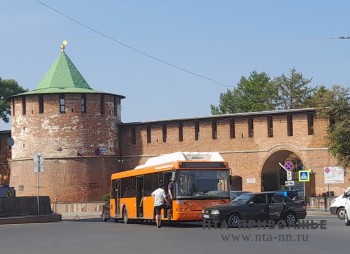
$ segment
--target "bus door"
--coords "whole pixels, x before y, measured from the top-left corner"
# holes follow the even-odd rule
[[[143,217],[143,205],[144,189],[144,185],[143,180],[144,180],[143,176],[140,176],[136,177],[136,199],[137,213],[137,217]]]
[[[116,217],[121,217],[120,205],[120,201],[121,189],[120,180],[116,180],[115,182],[115,186],[114,191],[115,191],[114,195],[115,201],[115,211]]]
[[[169,199],[168,188],[168,186],[170,182],[175,175],[175,172],[164,172],[163,176],[164,176],[163,180],[165,187],[165,192],[167,196],[168,200]],[[172,204],[171,203],[171,208],[165,208],[164,211],[164,218],[167,218],[168,216],[168,209],[171,209],[172,208]],[[173,194],[174,196],[174,193]]]

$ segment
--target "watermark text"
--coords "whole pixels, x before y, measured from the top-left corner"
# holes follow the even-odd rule
[[[326,220],[299,220],[298,223],[292,225],[288,225],[286,221],[282,220],[275,221],[275,220],[258,221],[252,220],[242,220],[234,227],[241,229],[249,229],[253,228],[272,229],[276,228],[281,229],[294,229],[311,230],[315,230],[319,229],[323,230],[326,229]],[[219,222],[219,220],[203,220],[203,229],[226,229],[231,228],[226,221]]]

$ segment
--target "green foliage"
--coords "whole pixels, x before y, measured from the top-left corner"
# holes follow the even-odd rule
[[[314,92],[315,92],[316,88],[310,88],[308,85],[312,79],[307,79],[303,77],[302,73],[298,72],[293,68],[288,75],[283,74],[280,76],[274,79],[275,86],[278,90],[278,96],[277,100],[278,102],[277,109],[295,109],[308,107],[309,101],[312,97]]]
[[[110,194],[108,193],[109,194],[104,194],[103,197],[103,201],[109,201],[110,199]]]
[[[9,102],[7,98],[17,94],[22,93],[26,91],[23,87],[19,86],[17,82],[14,80],[1,80],[1,77],[0,80],[0,116],[3,121],[8,122],[9,122],[10,106]]]
[[[211,105],[211,111],[213,115],[224,114],[228,113],[232,113],[236,112],[236,109],[234,103],[232,103],[234,100],[233,96],[232,91],[228,90],[227,91],[226,93],[221,93],[220,96],[220,104],[217,106]]]
[[[339,162],[342,166],[346,167],[350,165],[350,120],[349,118],[337,123],[333,126],[330,129],[328,138],[329,142],[329,148],[333,155],[337,158]]]
[[[316,92],[313,98],[313,107],[317,108],[317,113],[318,117],[332,119],[332,121],[337,122],[341,121],[350,117],[350,99],[349,95],[350,91],[350,88],[346,88],[339,85],[334,85],[331,89],[327,89],[322,85]]]
[[[316,89],[309,86],[311,79],[305,79],[301,73],[297,72],[293,67],[288,75],[283,74],[278,77],[276,77],[272,80],[265,72],[259,73],[253,71],[248,78],[242,76],[238,84],[233,90],[229,90],[225,93],[220,93],[220,102],[218,106],[211,105],[211,111],[213,115],[221,114],[263,111],[279,109],[293,109],[309,107],[312,105],[312,99]]]
[[[316,92],[313,98],[313,104],[316,109],[318,117],[328,119],[330,120],[331,124],[328,130],[328,145],[331,152],[337,159],[340,164],[345,167],[350,166],[350,99],[349,95],[350,91],[350,88],[345,88],[339,85],[334,85],[331,89],[327,89],[322,85]]]
[[[219,106],[211,105],[211,110],[212,114],[216,114],[237,113],[244,112],[261,111],[270,110],[274,109],[274,102],[276,93],[272,82],[271,83],[270,78],[265,72],[259,73],[253,71],[248,78],[242,76],[236,88],[231,91],[229,90],[225,93],[220,93],[220,102]]]

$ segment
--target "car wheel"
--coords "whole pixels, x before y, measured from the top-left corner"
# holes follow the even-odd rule
[[[287,226],[291,226],[295,225],[297,221],[297,217],[296,217],[295,213],[291,212],[288,212],[285,216],[284,220],[285,220]]]
[[[345,220],[345,224],[346,226],[350,226],[350,221],[346,212],[345,210],[344,216]]]
[[[108,218],[106,216],[104,212],[102,214],[102,218],[103,222],[107,222]]]
[[[123,212],[123,220],[124,224],[128,224],[129,221],[126,209],[124,207]]]
[[[229,227],[235,227],[235,228],[239,226],[240,224],[241,218],[239,214],[234,213],[232,214],[231,214],[228,218],[227,222]]]
[[[343,219],[345,219],[345,208],[340,208],[337,210],[337,214],[338,218],[342,220]]]

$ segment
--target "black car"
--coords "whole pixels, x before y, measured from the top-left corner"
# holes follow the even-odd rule
[[[228,204],[207,207],[203,212],[203,219],[206,224],[216,221],[220,224],[225,221],[229,227],[239,227],[242,221],[263,221],[272,220],[276,221],[280,220],[284,220],[287,225],[294,225],[298,219],[304,219],[306,216],[306,205],[304,201],[294,201],[288,197],[274,192],[263,192],[259,193],[246,193],[233,200],[235,201]]]

